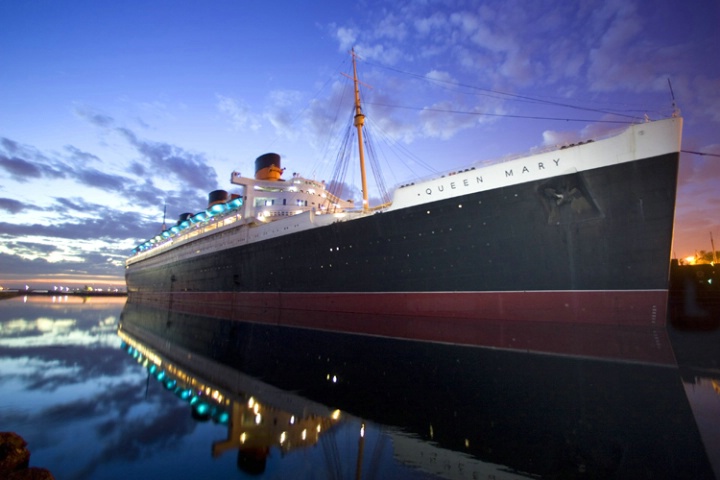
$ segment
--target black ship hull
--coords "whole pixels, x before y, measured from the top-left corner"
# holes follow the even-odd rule
[[[310,310],[332,314],[328,316],[310,316],[306,327],[405,337],[415,336],[404,322],[388,325],[333,322],[332,315],[341,313],[422,317],[442,316],[460,321],[503,320],[658,326],[666,323],[669,271],[679,153],[678,152],[486,190],[385,212],[172,261],[170,252],[162,263],[151,257],[128,266],[126,276],[131,302],[221,317],[276,322],[274,316],[263,318],[264,309]],[[442,188],[458,187],[447,178]]]

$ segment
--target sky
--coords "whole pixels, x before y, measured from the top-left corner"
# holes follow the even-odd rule
[[[251,177],[255,158],[270,151],[281,154],[284,168],[320,180],[329,180],[352,112],[351,47],[356,51],[367,124],[387,188],[509,155],[600,136],[633,122],[671,117],[674,104],[685,119],[673,251],[680,259],[710,248],[711,231],[720,249],[720,145],[720,4],[717,0],[679,1],[604,0],[372,1],[339,2],[251,1],[0,1],[0,285],[5,287],[69,285],[122,286],[125,259],[134,247],[160,232],[165,208],[169,225],[182,213],[204,211],[209,191],[229,188],[232,170]],[[349,195],[359,199],[359,169],[353,167],[342,180]],[[371,197],[380,198],[379,186],[372,186]]]

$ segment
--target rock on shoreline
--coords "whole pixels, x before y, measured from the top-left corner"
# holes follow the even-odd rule
[[[0,432],[0,478],[11,480],[54,480],[53,476],[47,469],[35,467],[29,467],[30,452],[27,448],[27,442],[19,435],[13,432]]]

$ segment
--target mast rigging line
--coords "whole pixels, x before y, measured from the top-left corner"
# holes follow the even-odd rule
[[[344,184],[347,173],[350,158],[353,139],[352,135],[353,131],[353,128],[350,124],[345,130],[341,144],[336,159],[328,188],[329,192],[339,198],[341,198],[342,193],[351,193],[349,192],[343,192]]]
[[[381,171],[378,156],[375,150],[373,141],[370,137],[370,130],[365,129],[365,137],[366,146],[376,187],[381,198],[381,203],[386,203],[390,201],[390,197],[383,177],[380,173]]]
[[[487,92],[498,95],[540,103],[574,109],[593,112],[614,115],[638,120],[638,116],[629,115],[606,110],[583,107],[575,105],[532,97],[529,96],[498,91],[452,81],[436,79],[429,79],[424,75],[409,72],[379,64],[373,63],[366,60],[365,63],[384,69],[393,71],[426,81],[436,83],[441,83],[469,89]]]
[[[716,157],[720,158],[720,154],[701,152],[686,150],[681,150],[681,152],[686,153],[704,156],[709,156]]]
[[[397,158],[411,171],[415,168],[409,163],[404,161],[404,157],[408,159],[416,165],[421,167],[431,173],[439,175],[440,171],[416,155],[402,144],[402,142],[393,139],[391,135],[384,131],[380,125],[374,121],[373,117],[367,117],[366,120],[372,127],[373,136],[379,135],[380,139],[387,148],[393,151]],[[392,164],[387,162],[388,165],[392,171]]]
[[[415,107],[369,102],[364,102],[368,105],[416,110],[468,115],[487,116],[515,118],[539,120],[546,120],[572,122],[612,123],[615,124],[633,124],[637,122],[619,120],[576,119],[552,117],[532,116],[508,114],[500,114],[481,112],[464,111],[460,110],[443,109],[420,107]],[[631,118],[638,118],[636,117],[628,117]]]
[[[340,100],[337,104],[333,118],[331,130],[335,130],[338,124],[344,101],[346,94],[348,91],[347,87],[342,89]],[[322,152],[319,158],[324,158],[327,153],[330,149],[331,137],[327,136]],[[318,97],[317,93],[313,99],[314,102]],[[328,81],[325,85],[326,85],[330,82]]]

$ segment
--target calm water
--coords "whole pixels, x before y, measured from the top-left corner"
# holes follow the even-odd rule
[[[669,349],[656,359],[630,360],[614,354],[602,359],[574,356],[389,340],[220,321],[125,306],[125,299],[61,297],[21,297],[0,301],[0,430],[18,432],[30,443],[31,465],[49,468],[58,479],[174,478],[363,479],[673,478],[707,479],[720,472],[720,336],[717,322],[707,316],[668,326]]]

